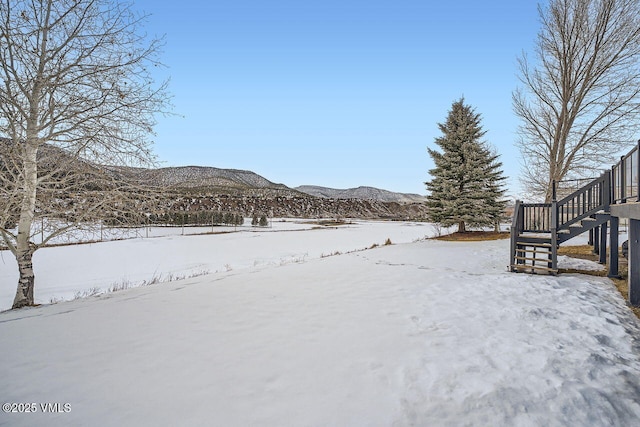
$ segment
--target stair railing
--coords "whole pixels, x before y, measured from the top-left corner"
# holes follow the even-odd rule
[[[554,255],[552,256],[553,262],[551,267],[555,269],[557,263],[555,253],[557,249],[557,234],[556,232],[558,225],[557,202],[555,200],[550,203],[526,203],[516,200],[510,236],[511,242],[511,256],[510,265],[523,262],[520,260],[516,260],[517,245],[518,237],[523,233],[550,233],[550,237],[552,248]]]
[[[640,201],[640,188],[639,190],[640,166],[639,155],[640,139],[637,145],[627,154],[621,157],[619,162],[612,166],[612,203],[625,203],[628,201]]]
[[[556,201],[556,182],[553,183],[553,193],[551,203],[524,203],[516,201],[511,229],[511,265],[516,264],[517,240],[522,233],[548,233],[552,252],[550,268],[557,269],[557,258],[558,232],[600,211],[608,212],[611,201],[611,173],[607,171],[597,178],[560,200]]]
[[[600,211],[608,212],[611,201],[611,193],[610,189],[611,175],[608,170],[599,177],[565,197],[556,203],[555,213],[557,216],[557,230],[566,229],[570,226]]]
[[[522,232],[530,232],[549,233],[552,227],[552,203],[522,203],[523,213],[523,227]]]

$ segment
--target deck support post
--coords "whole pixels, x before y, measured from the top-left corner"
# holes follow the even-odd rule
[[[628,258],[628,275],[629,297],[629,302],[633,305],[637,306],[640,305],[640,220],[630,219],[629,222]]]
[[[610,216],[610,226],[609,235],[610,239],[609,252],[609,260],[608,277],[613,278],[619,278],[619,254],[618,256],[619,248],[619,217]]]
[[[601,264],[605,264],[606,262],[607,235],[607,222],[606,222],[601,225],[600,238],[599,257],[599,261],[597,261]]]

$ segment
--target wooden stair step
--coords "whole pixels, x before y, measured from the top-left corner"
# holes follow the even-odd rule
[[[540,270],[548,272],[552,274],[557,274],[558,270],[556,269],[551,268],[542,266],[535,265],[517,264],[513,264],[512,263],[511,268],[519,270]]]
[[[543,263],[547,263],[552,261],[551,260],[547,258],[536,258],[526,257],[516,256],[515,258],[516,260],[533,261],[539,261]]]
[[[544,254],[551,253],[550,248],[551,250],[550,246],[548,251],[547,251],[540,249],[516,249],[517,252],[530,253],[535,253]]]
[[[550,248],[552,247],[551,243],[537,242],[530,242],[516,241],[516,245],[526,246],[539,247],[546,247]]]

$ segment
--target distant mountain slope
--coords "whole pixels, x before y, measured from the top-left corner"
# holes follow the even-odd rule
[[[204,189],[231,190],[253,195],[251,190],[274,190],[292,195],[299,192],[316,197],[340,199],[355,199],[402,203],[410,203],[423,202],[425,197],[415,194],[398,193],[371,187],[362,186],[357,188],[341,190],[317,186],[306,185],[292,189],[283,184],[275,183],[251,171],[199,166],[183,166],[181,167],[167,167],[155,169],[139,169],[127,168],[128,172],[150,185],[162,187]]]
[[[293,188],[301,192],[317,197],[340,199],[357,199],[374,200],[386,202],[409,203],[424,202],[426,197],[415,194],[398,193],[372,187],[362,186],[356,188],[346,189],[336,189],[318,186],[306,185]]]
[[[167,167],[155,169],[129,169],[131,173],[135,174],[137,178],[145,180],[149,184],[164,187],[192,188],[215,187],[221,187],[243,189],[267,188],[289,190],[285,185],[274,183],[259,175],[251,171],[231,169],[222,169],[213,167],[193,166],[184,166],[180,167]]]
[[[155,169],[120,166],[104,166],[82,159],[69,163],[70,167],[76,168],[80,171],[90,168],[95,171],[105,167],[107,173],[114,179],[144,184],[153,187],[182,191],[189,194],[223,194],[237,196],[274,198],[275,197],[304,197],[308,196],[332,199],[354,199],[379,202],[407,204],[424,202],[426,198],[417,194],[397,193],[372,187],[362,186],[350,189],[337,189],[307,185],[291,188],[283,184],[273,182],[252,171],[201,166],[164,167]],[[38,160],[41,168],[56,167],[61,166],[61,160],[69,156],[65,151],[53,145],[46,144],[40,148]],[[12,141],[0,137],[0,149],[8,146]],[[0,167],[3,162],[3,156],[0,156]]]

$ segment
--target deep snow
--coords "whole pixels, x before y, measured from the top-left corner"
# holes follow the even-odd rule
[[[509,240],[486,242],[411,241],[412,242],[321,258],[311,254],[298,262],[244,264],[228,271],[79,300],[0,314],[0,398],[3,402],[70,403],[70,413],[0,414],[1,425],[74,425],[439,426],[489,425],[494,426],[631,426],[640,422],[640,325],[608,279],[581,275],[537,276],[506,272]],[[276,259],[299,244],[313,249],[325,233],[334,250],[358,233],[348,229],[274,233],[282,239],[265,258]],[[220,256],[233,251],[243,252],[266,236],[235,235],[209,251]],[[139,260],[161,254],[132,246]],[[360,231],[372,244],[373,227],[361,226]],[[163,247],[175,240],[148,239]],[[125,241],[113,253],[131,249]]]
[[[153,237],[68,246],[46,247],[37,251],[34,256],[34,268],[36,276],[35,297],[37,303],[48,303],[52,300],[73,299],[75,295],[106,291],[111,287],[134,286],[157,279],[164,281],[174,278],[250,268],[255,268],[286,264],[367,248],[375,244],[382,245],[388,237],[394,243],[410,242],[435,234],[435,228],[430,224],[414,222],[356,221],[340,227],[319,227],[310,221],[284,219],[272,221],[270,228],[237,227],[238,232],[233,232],[234,227],[215,227],[216,232],[226,232],[227,234],[193,234],[210,232],[212,227],[159,227],[139,230],[132,235]],[[0,251],[0,310],[10,308],[15,294],[18,277],[17,264],[9,251]]]

